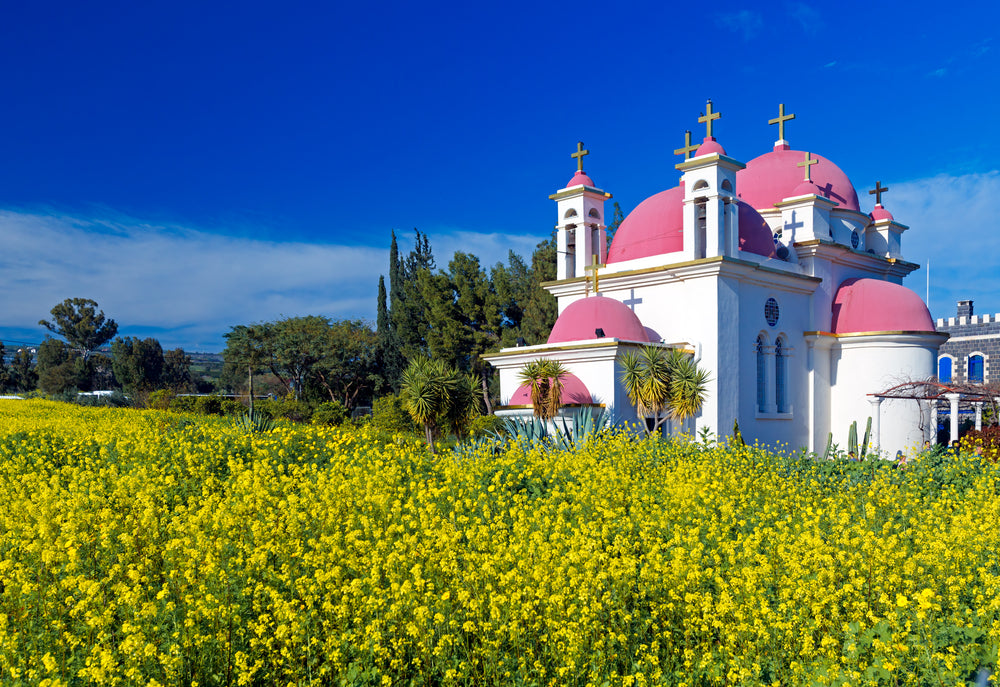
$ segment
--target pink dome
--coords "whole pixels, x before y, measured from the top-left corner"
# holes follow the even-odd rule
[[[771,258],[776,258],[775,247],[772,230],[762,216],[751,206],[746,202],[738,201],[739,233],[739,250],[748,252]]]
[[[590,177],[581,171],[577,171],[564,188],[569,188],[580,185],[585,185],[591,187],[595,187],[594,183]]]
[[[726,155],[726,152],[722,146],[717,141],[714,137],[706,137],[695,153],[695,157],[712,154]]]
[[[787,149],[783,146],[776,146],[773,151],[760,156],[750,161],[745,168],[737,173],[737,189],[739,197],[759,209],[769,209],[785,198],[794,196],[797,188],[803,181],[803,168],[797,165],[804,160],[804,152]],[[819,194],[838,203],[840,207],[860,212],[857,194],[848,177],[831,161],[813,153],[812,157],[819,162],[811,166],[811,180],[820,190]]]
[[[823,194],[822,190],[814,183],[810,181],[802,181],[793,191],[789,197],[794,197],[808,195],[813,195],[822,196]]]
[[[682,185],[660,192],[644,200],[626,217],[615,234],[608,255],[607,262],[612,263],[650,256],[677,252],[683,249],[683,208],[684,186]]]
[[[876,204],[873,210],[869,215],[872,221],[890,220],[890,221],[894,220],[893,215],[880,204]]]
[[[635,208],[622,223],[613,239],[607,260],[609,264],[638,258],[680,252],[683,248],[683,210],[684,184],[677,187],[663,191],[646,199]],[[738,205],[739,217],[739,249],[769,257],[776,257],[771,230],[761,215],[747,203],[740,201]]]
[[[905,287],[891,282],[868,278],[853,278],[841,283],[835,295],[832,310],[832,331],[837,334],[885,331],[904,331],[935,332],[934,323],[926,306],[916,293]]]
[[[646,331],[634,312],[618,300],[598,294],[578,300],[570,304],[557,319],[548,338],[547,343],[557,343],[596,339],[595,329],[599,328],[603,329],[605,337],[630,341],[649,342]]]
[[[563,379],[563,386],[560,399],[562,404],[586,404],[593,403],[593,397],[583,382],[575,375],[568,373]],[[524,384],[517,388],[509,401],[509,405],[531,405],[531,398],[530,385]]]

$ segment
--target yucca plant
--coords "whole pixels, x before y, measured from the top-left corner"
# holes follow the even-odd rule
[[[561,400],[564,378],[570,373],[560,361],[539,359],[534,361],[530,361],[523,366],[518,375],[518,380],[523,384],[529,384],[534,415],[543,420],[549,420],[556,417],[562,404]]]
[[[657,433],[669,417],[682,421],[697,414],[703,405],[709,376],[690,355],[679,349],[666,349],[648,344],[637,351],[628,351],[621,359],[621,380],[629,397],[641,418],[652,418],[652,426],[644,422],[644,427],[649,434]]]

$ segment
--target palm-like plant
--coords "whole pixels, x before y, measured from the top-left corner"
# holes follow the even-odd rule
[[[637,351],[629,351],[621,359],[621,380],[629,397],[641,418],[652,418],[652,426],[644,422],[644,429],[651,434],[658,431],[669,417],[682,421],[698,413],[703,405],[708,378],[708,372],[698,367],[698,362],[681,350],[648,345]]]
[[[561,406],[561,399],[564,379],[570,373],[560,361],[540,359],[526,363],[518,374],[518,378],[521,384],[529,384],[534,415],[543,420],[548,420],[556,417]]]
[[[469,421],[479,413],[479,380],[473,375],[462,374],[442,361],[428,358],[415,358],[408,366],[401,377],[401,396],[404,406],[416,423],[424,426],[425,436],[430,450],[434,452],[434,437],[445,427],[458,435],[464,434]]]

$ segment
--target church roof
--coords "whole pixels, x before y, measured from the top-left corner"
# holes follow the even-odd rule
[[[888,220],[892,221],[894,219],[893,215],[880,204],[876,204],[869,216],[873,221]]]
[[[583,382],[575,374],[569,373],[562,379],[561,404],[588,404],[594,401],[591,393]],[[509,401],[508,405],[532,405],[530,384],[523,384],[516,389]]]
[[[871,278],[852,278],[841,283],[835,295],[832,307],[832,331],[837,334],[885,331],[904,331],[935,332],[934,323],[926,306],[917,294],[902,285]]]
[[[626,218],[617,231],[610,247],[607,260],[609,264],[638,258],[677,252],[683,250],[683,212],[684,184],[656,194],[643,201]],[[739,217],[739,249],[768,257],[775,257],[775,250],[771,231],[763,217],[747,203],[740,201],[738,205]]]
[[[799,163],[803,161],[804,151],[791,150],[785,143],[774,146],[774,150],[751,160],[744,169],[737,172],[737,195],[754,207],[760,209],[769,209],[786,198],[798,195],[795,190],[803,181],[803,170]],[[844,172],[831,161],[813,153],[813,157],[819,161],[810,170],[811,181],[818,187],[822,196],[838,203],[840,207],[860,212],[856,190]]]
[[[695,157],[710,154],[726,155],[726,151],[724,149],[715,137],[706,137],[695,153]]]
[[[565,308],[554,325],[546,342],[557,343],[597,339],[596,329],[603,329],[604,337],[629,341],[648,342],[648,336],[641,322],[631,309],[619,301],[599,294],[575,301]]]

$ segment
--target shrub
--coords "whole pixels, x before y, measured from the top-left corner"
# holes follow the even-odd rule
[[[504,426],[504,420],[496,415],[489,414],[479,416],[473,419],[470,424],[469,433],[470,437],[477,437],[494,434],[502,430]]]
[[[981,446],[983,457],[995,463],[1000,455],[1000,427],[993,426],[991,427],[985,427],[980,431],[970,430],[960,439],[960,447],[963,452],[970,453],[975,453],[976,446]]]
[[[384,431],[395,433],[397,432],[408,433],[416,432],[417,428],[410,415],[406,410],[400,397],[396,395],[390,395],[374,400],[372,408],[372,422],[374,426]]]
[[[169,409],[176,412],[185,412],[190,413],[197,412],[197,405],[198,397],[194,396],[179,396],[172,398],[169,402]]]
[[[346,408],[340,403],[336,401],[322,403],[314,409],[312,415],[312,423],[318,425],[341,425],[347,418],[348,414]]]
[[[147,398],[147,407],[160,410],[166,410],[170,408],[172,401],[176,398],[176,394],[171,389],[163,389],[152,392]]]
[[[247,407],[240,401],[233,399],[226,398],[221,400],[221,414],[228,416],[240,415],[247,412]]]
[[[222,415],[222,401],[221,397],[215,396],[204,396],[198,397],[195,406],[196,411],[202,414],[209,415]]]

